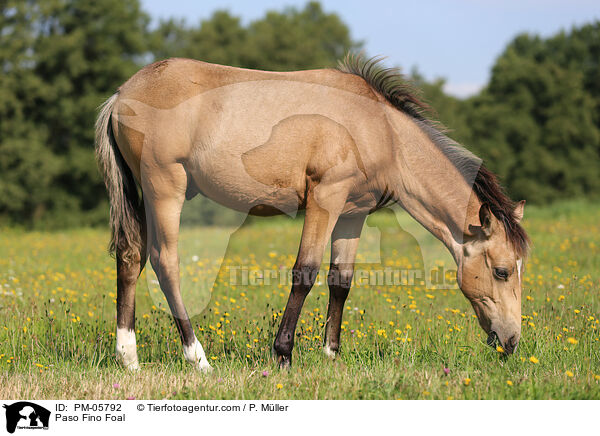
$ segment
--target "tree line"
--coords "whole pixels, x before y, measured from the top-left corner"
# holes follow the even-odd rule
[[[30,226],[59,227],[105,223],[108,213],[106,194],[93,157],[93,127],[98,106],[143,65],[159,59],[177,56],[236,66],[272,70],[287,70],[332,67],[347,52],[362,49],[362,43],[352,38],[349,27],[334,13],[326,13],[316,1],[302,7],[267,12],[263,17],[244,25],[238,17],[221,10],[194,26],[177,19],[162,20],[155,26],[137,0],[4,0],[0,20],[0,223]],[[442,80],[427,82],[416,72],[410,77],[421,89],[442,122],[453,130],[449,134],[482,157],[489,168],[498,173],[512,197],[539,203],[574,197],[597,197],[600,185],[600,68],[600,21],[546,38],[524,34],[516,37],[495,62],[489,83],[478,95],[462,100],[444,94]],[[211,224],[226,221],[219,207],[200,199],[199,222]]]

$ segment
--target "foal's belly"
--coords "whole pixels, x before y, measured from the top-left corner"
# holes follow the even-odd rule
[[[262,180],[246,167],[239,151],[228,149],[220,148],[202,152],[187,169],[190,177],[188,188],[187,197],[190,198],[199,193],[224,206],[238,211],[254,215],[267,216],[286,214],[294,215],[297,211],[304,208],[304,192],[303,181],[296,181],[288,174],[280,174],[280,180],[284,183],[270,183],[270,180]]]

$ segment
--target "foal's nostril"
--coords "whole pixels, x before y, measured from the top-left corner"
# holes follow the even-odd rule
[[[496,333],[493,331],[491,331],[488,336],[487,341],[487,345],[492,346],[494,346],[496,342],[498,337]]]

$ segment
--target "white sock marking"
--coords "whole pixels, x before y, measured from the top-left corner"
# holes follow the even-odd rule
[[[333,358],[335,358],[336,354],[336,352],[332,350],[329,346],[330,345],[326,345],[323,347],[323,351],[328,357]]]
[[[200,371],[207,372],[213,370],[207,359],[201,343],[195,337],[195,343],[189,346],[184,346],[184,356],[187,361],[193,365],[195,365]]]
[[[134,370],[140,369],[137,355],[136,336],[135,331],[124,328],[117,328],[116,337],[116,354],[117,360],[123,364],[127,369]]]

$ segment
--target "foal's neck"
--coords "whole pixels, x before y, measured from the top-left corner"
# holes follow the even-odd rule
[[[392,175],[396,201],[413,217],[446,245],[456,260],[461,256],[461,248],[466,236],[471,234],[468,226],[479,224],[478,213],[481,204],[473,190],[463,175],[440,148],[414,120],[403,113],[390,109],[388,115],[392,127],[396,134],[393,145],[397,159],[397,173]]]

